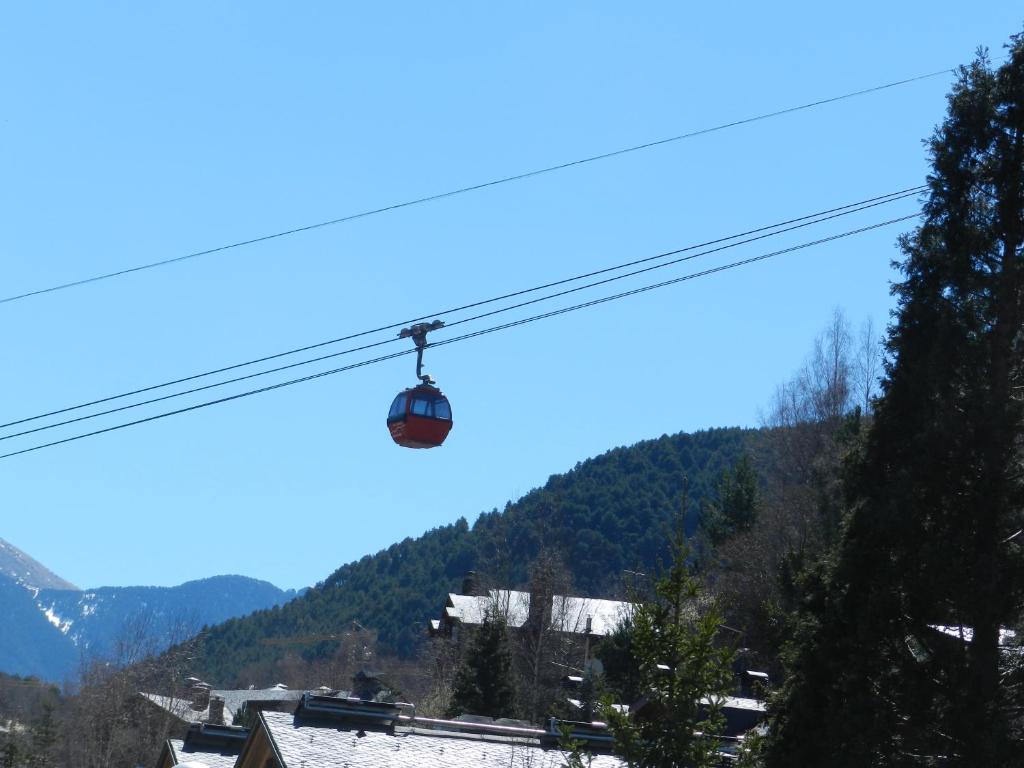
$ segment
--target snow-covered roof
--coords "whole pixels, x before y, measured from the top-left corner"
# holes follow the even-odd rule
[[[234,749],[214,746],[202,747],[190,744],[186,745],[183,740],[171,739],[167,742],[170,747],[171,764],[176,766],[197,763],[212,768],[234,768],[240,749]]]
[[[623,715],[628,714],[630,709],[629,705],[616,703],[608,705],[615,711]],[[582,710],[584,707],[584,703],[582,700],[573,698],[567,698],[566,700],[575,710]]]
[[[929,627],[943,634],[956,638],[961,639],[965,642],[970,643],[973,639],[973,628],[965,626],[947,625],[929,625]],[[1016,638],[1016,632],[1009,629],[1002,628],[999,632],[999,640],[998,642],[1000,646],[1009,646]]]
[[[298,701],[304,692],[289,690],[279,685],[265,689],[237,689],[211,690],[209,695],[221,697],[224,701],[224,723],[231,724],[236,714],[240,712],[246,702]],[[191,700],[142,692],[141,695],[151,702],[185,722],[207,722],[209,718],[209,707],[199,711],[192,708]]]
[[[250,733],[247,729],[235,726],[200,724],[191,724],[183,739],[169,739],[165,742],[158,765],[185,766],[209,768],[233,768],[247,740]]]
[[[623,618],[627,617],[632,608],[631,603],[609,600],[570,596],[554,595],[551,599],[551,625],[562,632],[581,633],[586,631],[587,619],[590,618],[590,633],[596,635],[607,635],[614,631]],[[529,592],[512,590],[492,590],[486,595],[475,596],[450,593],[444,614],[448,620],[470,625],[480,625],[489,611],[497,611],[511,627],[520,627],[528,621],[531,596]]]
[[[763,713],[767,711],[766,703],[758,699],[729,696],[725,696],[718,699],[723,708],[742,710],[748,710]],[[706,697],[701,699],[701,704],[711,704],[711,699]]]
[[[265,712],[261,717],[285,768],[335,768],[340,765],[430,768],[505,768],[522,765],[537,768],[560,768],[566,764],[564,753],[556,748],[545,748],[534,739],[434,730],[398,726],[388,730],[353,727],[327,721],[305,721],[287,713]],[[590,765],[594,768],[621,768],[623,762],[613,755],[594,755]]]
[[[209,706],[202,711],[193,709],[190,700],[156,694],[141,692],[141,696],[184,722],[204,722],[209,720]],[[224,714],[224,722],[231,723],[235,714],[235,710],[229,707],[225,701]]]

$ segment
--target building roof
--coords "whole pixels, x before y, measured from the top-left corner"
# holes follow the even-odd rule
[[[175,716],[181,721],[187,723],[205,722],[209,720],[209,706],[201,711],[193,709],[191,700],[142,692],[139,694],[152,703]],[[224,715],[224,723],[232,723],[236,710],[229,707],[225,700]]]
[[[561,768],[567,764],[567,754],[558,746],[563,727],[569,727],[572,739],[589,746],[593,753],[586,758],[590,768],[625,768],[625,762],[610,753],[612,737],[605,724],[555,721],[546,729],[514,721],[441,720],[417,716],[412,704],[378,702],[351,697],[305,693],[294,713],[260,710],[253,731],[228,726],[192,725],[184,741],[168,740],[161,756],[160,768],[191,763],[212,768],[442,768],[504,768],[526,766],[533,768]],[[724,760],[738,748],[742,738],[724,738],[720,754]]]
[[[273,687],[265,689],[217,690],[211,691],[211,695],[220,696],[225,700],[225,708],[231,707],[234,712],[240,710],[245,703],[250,702],[297,701],[302,698],[304,691],[300,690],[291,690],[279,684]]]
[[[973,642],[973,627],[953,625],[928,625],[933,629],[943,634],[960,639],[967,643]],[[999,637],[998,644],[1001,646],[1010,646],[1016,639],[1016,632],[1002,627],[999,631]]]
[[[766,702],[757,699],[731,696],[723,696],[715,699],[715,701],[720,702],[723,709],[747,710],[762,713],[767,713],[767,707]],[[699,701],[703,704],[707,704],[711,703],[712,699],[708,697],[704,697]]]
[[[554,595],[551,599],[551,625],[564,632],[582,633],[586,631],[587,619],[590,618],[590,634],[605,635],[612,633],[622,620],[629,615],[633,605],[627,602],[571,596]],[[450,593],[443,613],[449,621],[470,625],[481,625],[489,610],[496,610],[504,616],[509,626],[520,627],[528,621],[531,596],[529,592],[513,590],[492,590],[486,595],[465,595]]]
[[[246,702],[263,702],[298,701],[303,696],[303,691],[288,689],[280,685],[264,689],[239,689],[211,690],[209,695],[221,697],[224,701],[224,722],[228,724],[232,723],[236,714],[240,713]],[[192,708],[191,700],[142,692],[142,696],[157,706],[172,714],[184,722],[207,722],[209,718],[209,706],[200,712]]]
[[[238,753],[234,752],[229,754],[198,749],[186,749],[182,740],[170,739],[166,742],[169,746],[170,766],[176,766],[185,763],[197,762],[209,768],[234,768]]]
[[[190,763],[200,763],[208,768],[233,768],[248,736],[247,729],[234,726],[216,726],[205,724],[193,724],[186,734],[184,739],[167,739],[158,765],[171,766]]]
[[[327,721],[307,720],[298,715],[274,712],[262,712],[260,718],[286,768],[333,768],[344,765],[372,768],[504,768],[529,764],[533,768],[552,768],[565,766],[565,754],[557,748],[541,746],[539,739],[479,733],[461,733],[398,725],[391,729],[362,728],[358,725]],[[591,768],[622,768],[624,762],[610,755],[595,755]]]

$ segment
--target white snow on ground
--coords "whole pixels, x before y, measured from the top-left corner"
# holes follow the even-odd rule
[[[49,622],[59,629],[61,625],[61,621],[59,615],[58,617],[51,606],[51,608],[43,609],[41,604],[39,609],[43,610],[44,614]]]
[[[42,604],[37,603],[38,607],[43,611],[44,615],[50,623],[64,634],[67,634],[73,623],[73,620],[62,620],[60,616],[55,613],[52,606],[44,609]]]

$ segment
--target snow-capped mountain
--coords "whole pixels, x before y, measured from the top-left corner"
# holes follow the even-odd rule
[[[18,584],[30,589],[56,589],[77,590],[76,586],[59,577],[44,566],[0,537],[0,577],[6,577]]]
[[[9,543],[0,538],[0,672],[35,676],[57,682],[74,681],[83,664],[94,658],[119,662],[116,650],[128,640],[144,652],[156,652],[197,632],[201,627],[284,603],[295,596],[295,591],[282,591],[270,583],[240,576],[218,576],[171,587],[104,587],[83,591],[64,580]]]

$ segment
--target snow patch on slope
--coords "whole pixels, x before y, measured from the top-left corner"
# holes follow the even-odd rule
[[[36,604],[43,613],[47,620],[63,634],[67,634],[73,624],[73,620],[66,620],[61,618],[54,610],[54,606],[46,607],[41,603]]]

